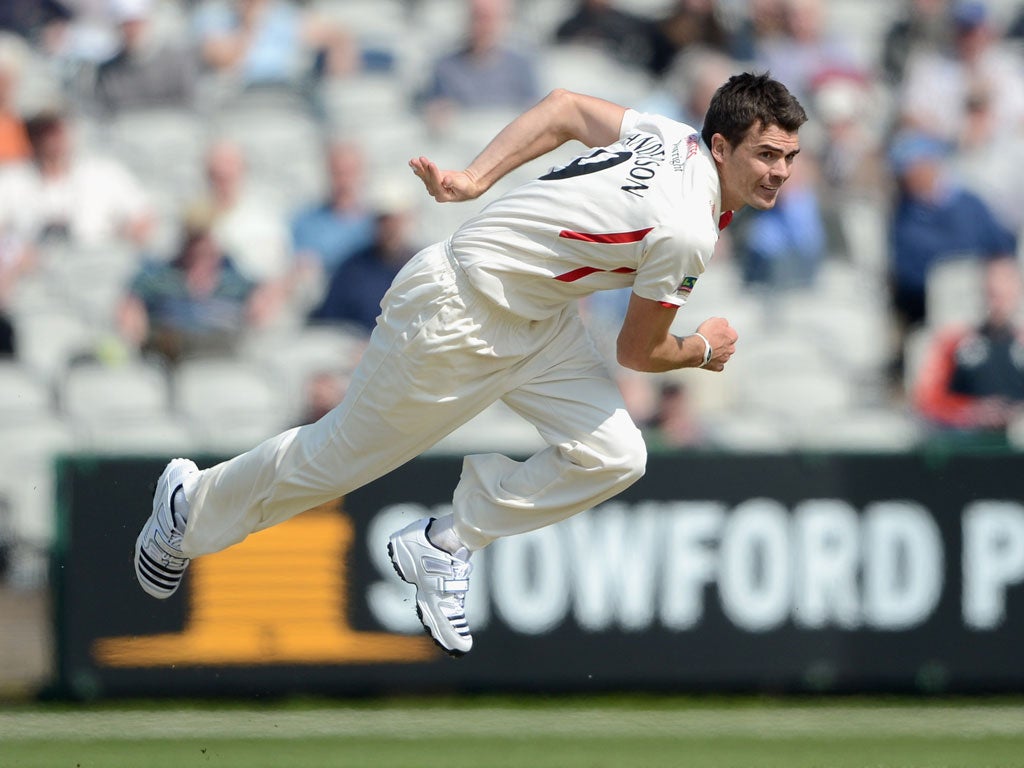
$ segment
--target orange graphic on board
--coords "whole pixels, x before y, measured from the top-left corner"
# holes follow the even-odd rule
[[[99,664],[109,667],[131,667],[231,665],[405,663],[424,661],[437,657],[438,651],[429,638],[353,630],[348,621],[348,554],[355,538],[351,519],[340,512],[340,502],[333,502],[305,513],[219,553],[198,558],[189,568],[190,603],[184,630],[177,634],[100,638],[93,644],[93,656]]]

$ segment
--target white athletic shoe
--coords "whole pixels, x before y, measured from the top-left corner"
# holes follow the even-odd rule
[[[200,471],[194,462],[179,458],[168,463],[158,481],[154,495],[152,511],[136,541],[134,561],[137,578],[143,590],[157,599],[167,599],[177,590],[189,561],[183,554],[180,548],[183,532],[176,527],[172,511],[172,498],[187,476]]]
[[[465,615],[464,600],[468,590],[471,565],[467,560],[434,546],[425,534],[433,518],[424,518],[393,534],[388,542],[388,554],[399,577],[416,587],[416,605],[419,618],[432,639],[450,655],[461,656],[472,648],[472,639]]]

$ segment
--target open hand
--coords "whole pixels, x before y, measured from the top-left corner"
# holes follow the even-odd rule
[[[423,156],[409,160],[409,165],[424,184],[429,194],[438,202],[456,202],[474,199],[480,195],[483,191],[475,178],[467,171],[440,170],[434,162]]]

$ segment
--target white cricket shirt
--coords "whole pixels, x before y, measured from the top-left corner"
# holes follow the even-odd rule
[[[617,144],[590,150],[568,164],[507,193],[462,225],[451,238],[452,252],[475,288],[498,304],[527,319],[543,319],[561,310],[566,303],[599,290],[630,287],[641,297],[681,307],[711,258],[719,233],[719,222],[729,220],[720,210],[720,186],[714,163],[696,129],[661,116],[626,110]]]

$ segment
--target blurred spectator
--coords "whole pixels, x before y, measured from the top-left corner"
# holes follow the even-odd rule
[[[753,62],[757,57],[758,53],[764,46],[771,45],[784,36],[786,26],[784,8],[784,0],[751,0],[747,5],[747,13],[741,19],[733,33],[731,51],[734,58],[742,62]]]
[[[806,287],[813,285],[821,264],[827,255],[825,230],[815,182],[816,174],[813,157],[805,151],[793,166],[791,175],[780,191],[775,206],[768,210],[746,212],[734,238],[735,253],[747,285],[765,287],[773,290]]]
[[[877,265],[878,259],[863,244],[872,237],[856,217],[867,206],[881,222],[885,201],[878,191],[887,187],[888,180],[883,151],[883,115],[878,105],[876,84],[857,74],[836,72],[820,77],[814,84],[813,108],[820,118],[819,125],[822,129],[820,153],[820,178],[817,184],[828,241],[829,252],[843,255],[848,262]]]
[[[821,171],[825,190],[834,196],[863,195],[876,196],[885,178],[881,154],[881,115],[871,106],[876,92],[869,79],[857,73],[833,72],[819,77],[813,84],[813,106],[820,119],[823,130]]]
[[[435,128],[443,128],[458,110],[500,109],[521,110],[533,104],[540,96],[537,74],[532,56],[511,47],[505,43],[509,12],[509,0],[470,0],[467,42],[459,49],[443,56],[434,64],[431,80],[421,98],[427,113],[427,118]]]
[[[972,432],[1004,434],[1009,423],[1024,410],[1024,331],[1018,315],[1022,302],[1022,284],[1019,266],[1013,258],[995,259],[986,265],[984,287],[987,315],[983,324],[973,328],[948,328],[941,331],[929,350],[914,389],[915,404],[922,414],[939,426]]]
[[[350,323],[369,332],[373,330],[380,311],[380,302],[399,271],[418,249],[410,240],[411,216],[411,201],[402,188],[385,186],[379,192],[374,209],[376,213],[374,238],[372,243],[340,264],[332,276],[323,302],[309,315],[312,322]]]
[[[312,264],[319,274],[329,276],[352,254],[371,244],[375,228],[373,215],[364,202],[365,174],[365,159],[362,151],[357,145],[338,141],[329,148],[327,155],[328,195],[322,202],[302,208],[294,216],[291,223],[292,247],[298,262]]]
[[[1024,179],[1020,171],[1024,166],[1024,130],[1007,131],[999,124],[993,100],[987,91],[969,94],[954,167],[965,186],[983,199],[1004,226],[1016,233],[1024,229],[1024,208],[1020,204],[1024,197]]]
[[[49,40],[60,34],[58,29],[74,17],[70,3],[59,0],[4,0],[0,5],[0,29],[12,32],[41,47],[45,51],[52,51],[52,46],[47,44]]]
[[[785,84],[805,105],[813,102],[811,97],[815,81],[826,73],[835,71],[858,72],[863,69],[845,38],[827,29],[828,16],[822,0],[782,0],[783,34],[759,41],[755,54],[758,66],[771,72],[774,77]]]
[[[20,278],[34,267],[34,251],[11,237],[0,237],[0,358],[11,357],[17,353],[15,327],[9,311],[9,307]]]
[[[899,95],[902,124],[919,128],[952,142],[958,142],[964,131],[968,108],[972,98],[990,99],[995,122],[1001,131],[1016,132],[1024,125],[1024,65],[1019,54],[1001,41],[985,4],[978,0],[957,0],[952,6],[954,37],[952,50],[939,52],[928,50],[913,52],[907,63],[906,73]]]
[[[0,229],[28,243],[50,240],[65,241],[76,247],[96,248],[123,237],[136,244],[144,244],[153,230],[154,219],[143,187],[125,167],[111,159],[77,154],[74,150],[70,128],[65,118],[57,113],[44,113],[31,118],[26,125],[32,152],[32,162],[10,165],[0,170]]]
[[[208,194],[199,204],[212,212],[212,234],[220,247],[230,255],[233,267],[248,280],[261,286],[260,301],[264,324],[269,324],[272,319],[280,318],[293,293],[295,275],[286,218],[282,210],[252,189],[248,183],[246,162],[241,148],[231,140],[215,141],[207,150],[204,163]]]
[[[698,446],[704,442],[705,434],[684,383],[678,380],[665,380],[659,387],[655,412],[652,421],[644,431],[646,441],[650,450],[667,449]]]
[[[737,64],[730,57],[713,50],[697,46],[681,53],[663,79],[661,88],[642,108],[646,111],[655,112],[697,128],[701,126],[712,97],[718,87],[737,71]]]
[[[153,0],[110,0],[111,19],[117,24],[120,35],[119,49],[113,57],[99,66],[95,84],[95,100],[97,108],[109,114],[132,109],[162,107],[192,108],[195,93],[197,73],[194,54],[183,47],[154,39],[150,22]]]
[[[213,211],[195,205],[185,216],[180,251],[170,262],[158,261],[145,264],[131,281],[118,311],[118,327],[123,338],[130,345],[174,363],[188,357],[232,354],[246,329],[262,323],[257,285],[237,270],[213,236]]]
[[[707,49],[728,53],[730,49],[730,34],[720,21],[714,0],[676,0],[666,15],[656,21],[654,28],[652,57],[647,68],[654,74],[660,76],[670,68],[678,54],[696,48]]]
[[[904,12],[890,27],[885,34],[882,47],[882,70],[890,84],[899,84],[903,79],[908,59],[912,53],[926,53],[936,54],[948,49],[952,42],[952,23],[948,10],[949,0],[903,0]]]
[[[1024,2],[1019,7],[1008,25],[1006,33],[1007,39],[1018,44],[1024,41]]]
[[[246,161],[241,147],[230,140],[219,140],[210,145],[206,152],[204,162],[207,187],[206,198],[202,201],[214,214],[213,232],[219,243],[230,254],[237,268],[250,280],[261,283],[268,281],[283,279],[292,266],[290,240],[284,215],[277,207],[255,192],[248,183]]]
[[[656,60],[656,28],[651,20],[631,13],[618,7],[610,0],[578,0],[575,8],[570,15],[561,22],[555,31],[554,38],[556,43],[572,43],[593,46],[605,51],[622,64],[652,71]]]
[[[263,86],[282,86],[303,89],[309,81],[323,75],[340,76],[354,71],[358,63],[358,56],[347,34],[331,22],[285,0],[219,0],[199,6],[193,17],[203,61],[207,67],[243,88]]]
[[[9,35],[1,35],[0,40],[0,165],[29,158],[31,150],[24,122],[17,108],[18,90],[24,58],[27,54],[21,42]]]
[[[14,16],[22,15],[22,22],[15,22],[15,26],[44,58],[47,72],[62,89],[80,82],[85,71],[91,73],[96,66],[113,55],[117,46],[116,34],[110,23],[108,0],[3,0],[0,6],[0,17],[9,5],[14,5]]]
[[[25,124],[15,106],[16,95],[23,59],[26,54],[21,41],[9,34],[2,34],[0,38],[0,167],[10,163],[26,162],[32,153]],[[13,356],[17,351],[14,325],[8,309],[20,277],[29,271],[34,262],[34,250],[24,240],[24,234],[20,235],[10,231],[12,227],[9,221],[6,226],[0,226],[0,358]],[[0,221],[6,218],[0,212]]]
[[[900,326],[898,349],[902,349],[903,333],[926,320],[926,288],[930,270],[938,261],[949,258],[995,258],[1013,255],[1016,246],[1014,234],[999,223],[981,199],[950,179],[944,168],[949,146],[934,137],[915,132],[904,132],[896,137],[889,148],[890,160],[898,182],[897,198],[891,222],[891,273],[893,306]],[[902,377],[902,358],[898,356],[894,370],[897,380]]]

